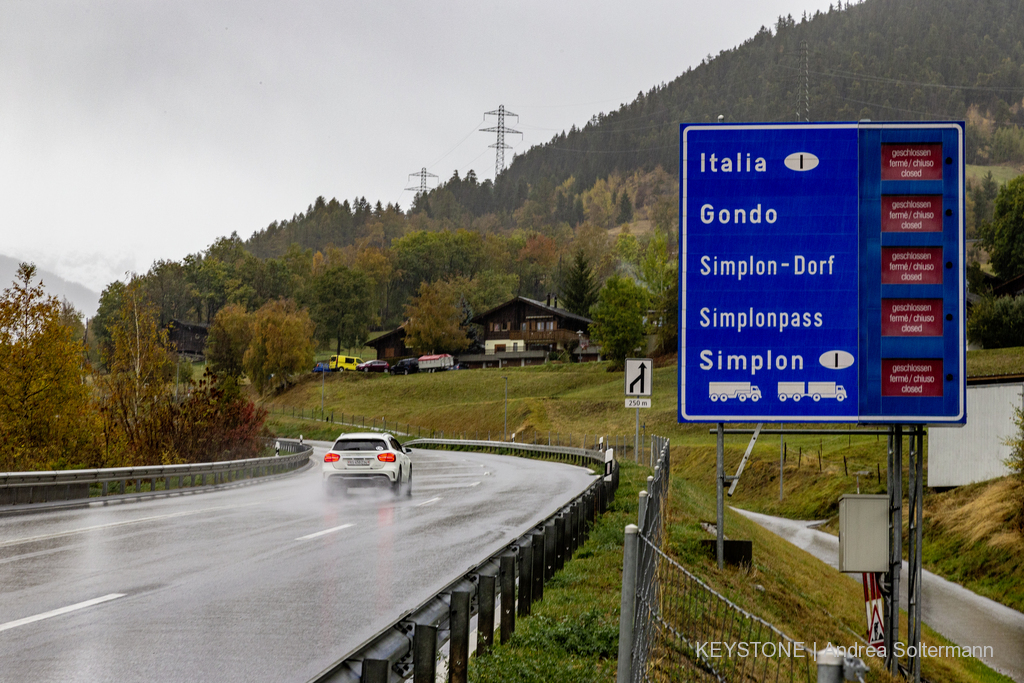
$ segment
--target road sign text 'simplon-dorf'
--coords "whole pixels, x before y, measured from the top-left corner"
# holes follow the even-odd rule
[[[861,123],[681,125],[679,421],[961,423],[965,420],[964,123]]]

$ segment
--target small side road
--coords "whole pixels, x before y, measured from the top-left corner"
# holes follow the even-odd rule
[[[956,584],[924,570],[922,586],[922,617],[924,622],[956,644],[964,646],[992,646],[994,655],[982,659],[987,665],[1020,683],[1024,683],[1024,614],[974,593]],[[835,568],[838,566],[838,537],[813,528],[822,522],[793,520],[765,515],[736,508],[731,509]],[[904,561],[900,585],[902,607],[907,605],[908,564]],[[849,578],[860,582],[860,574],[847,574]]]

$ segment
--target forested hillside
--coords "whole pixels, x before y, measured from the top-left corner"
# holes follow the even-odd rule
[[[372,331],[396,327],[417,307],[440,298],[459,309],[463,320],[516,294],[537,298],[564,293],[573,262],[590,269],[597,287],[616,274],[638,282],[657,305],[672,306],[677,216],[678,123],[716,120],[720,114],[730,121],[967,119],[969,162],[1024,164],[1024,6],[1017,0],[866,0],[809,16],[781,18],[736,48],[712,55],[668,84],[657,85],[614,112],[597,114],[581,129],[574,128],[516,158],[496,182],[456,174],[406,207],[319,197],[303,211],[255,232],[247,241],[233,235],[180,262],[159,262],[143,278],[164,323],[172,318],[211,323],[228,303],[253,311],[278,298],[292,299],[309,311],[323,343],[359,345]],[[990,219],[998,185],[990,179],[969,187],[968,231]],[[116,287],[105,293],[96,333],[102,340],[105,316],[114,306]]]
[[[571,130],[518,157],[498,183],[518,184],[548,177],[556,182],[573,175],[583,187],[610,173],[662,167],[677,172],[679,122],[710,122],[722,115],[729,121],[792,121],[960,119],[969,120],[968,163],[1024,161],[1023,125],[1024,65],[1024,5],[1015,0],[868,0],[812,16],[780,18],[774,27],[764,28],[741,46],[708,58],[670,83],[655,87],[616,111],[595,116],[582,130]]]
[[[543,222],[577,225],[588,219],[580,198],[597,180],[663,169],[670,177],[678,174],[678,123],[715,121],[720,114],[730,121],[797,121],[946,119],[968,121],[968,164],[1024,163],[1024,6],[1016,0],[871,0],[845,5],[840,1],[835,8],[811,16],[783,17],[739,46],[711,56],[670,83],[655,86],[613,112],[596,114],[582,129],[573,128],[515,158],[496,183],[455,176],[413,203],[412,212],[421,211],[447,225],[487,230],[522,227],[513,215],[532,197],[551,210]],[[349,245],[362,238],[389,239],[409,228],[398,215],[373,231],[366,230],[369,216],[397,208],[372,206],[363,198],[353,201],[319,203],[302,213],[258,231],[245,244],[257,256],[281,256],[292,242],[309,249]],[[496,217],[475,225],[473,219],[489,215]]]

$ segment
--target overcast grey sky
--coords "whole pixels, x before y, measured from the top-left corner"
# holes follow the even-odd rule
[[[29,261],[98,290],[131,270],[145,272],[155,259],[179,259],[236,230],[244,238],[273,221],[301,212],[318,196],[411,204],[415,173],[423,167],[444,179],[472,168],[482,180],[494,176],[494,135],[477,131],[493,123],[482,115],[502,104],[520,117],[508,123],[525,134],[507,139],[520,152],[677,76],[709,55],[734,47],[780,16],[828,9],[829,0],[680,0],[504,2],[321,1],[315,2],[221,2],[0,0],[0,253]]]

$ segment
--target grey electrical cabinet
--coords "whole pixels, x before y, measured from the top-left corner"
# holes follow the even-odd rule
[[[838,569],[842,572],[885,572],[889,570],[889,503],[887,494],[848,494],[840,497],[839,510],[839,558]]]

